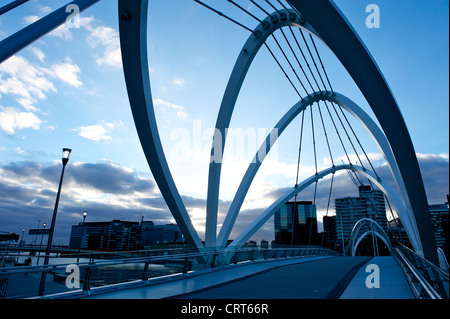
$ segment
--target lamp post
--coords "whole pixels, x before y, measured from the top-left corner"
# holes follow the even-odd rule
[[[41,251],[43,239],[45,227],[46,227],[46,223],[44,223],[43,226],[43,231],[41,235],[41,239],[39,247],[38,257],[37,260],[37,264],[36,264],[38,267],[39,263],[39,262]]]
[[[23,240],[24,238],[25,228],[23,228],[22,231],[22,240],[20,241],[18,254],[17,259],[17,263],[19,263],[19,260],[22,247]]]
[[[80,254],[81,248],[84,232],[84,228],[85,220],[87,215],[87,211],[84,211],[83,214],[83,218],[82,231],[80,236],[80,240],[78,252],[77,263],[79,263]]]
[[[51,251],[51,247],[53,239],[55,223],[57,214],[60,196],[65,168],[70,158],[72,150],[68,148],[63,148],[62,159],[62,163],[63,165],[60,180],[58,191],[57,195],[53,214],[50,228],[45,257],[44,261],[44,265],[48,265]],[[46,271],[42,272],[39,290],[39,296],[43,295],[45,285]]]

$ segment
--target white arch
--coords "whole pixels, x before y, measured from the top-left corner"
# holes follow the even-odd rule
[[[325,92],[320,92],[307,98],[293,106],[277,124],[261,146],[247,170],[243,178],[236,194],[233,200],[218,237],[217,246],[225,246],[236,220],[245,197],[262,163],[276,141],[290,123],[303,111],[309,106],[318,101],[327,101],[336,103],[354,116],[367,130],[371,134],[381,151],[390,168],[397,186],[401,192],[401,210],[397,212],[415,249],[421,250],[421,242],[413,216],[409,201],[403,199],[408,198],[401,175],[386,138],[373,120],[357,105],[352,101],[343,95],[336,92],[332,95]],[[273,134],[274,130],[277,134]]]
[[[363,218],[357,222],[353,227],[350,239],[350,246],[352,250],[352,256],[355,256],[356,250],[359,244],[365,236],[367,236],[370,232],[371,231],[366,232],[360,236],[356,242],[355,244],[355,239],[361,227],[368,223],[377,228],[381,233],[373,231],[379,238],[383,240],[383,241],[389,249],[390,251],[392,246],[388,236],[383,229],[377,222],[372,219],[368,218]]]
[[[373,234],[372,233],[382,240],[388,248],[390,252],[391,251],[391,247],[387,241],[386,240],[379,232],[375,231],[367,231],[361,235],[357,241],[354,246],[354,248],[352,251],[352,256],[355,256],[357,248],[363,239],[369,235]]]
[[[219,199],[220,178],[222,165],[223,151],[225,149],[226,135],[237,99],[249,69],[255,57],[269,36],[282,27],[290,26],[304,29],[320,38],[313,28],[300,16],[292,10],[287,11],[283,9],[276,12],[266,19],[256,28],[254,33],[249,37],[242,50],[237,60],[232,72],[223,97],[218,116],[212,146],[208,180],[207,211],[206,222],[205,247],[216,247],[218,203]],[[271,16],[278,20],[275,24],[271,19]]]
[[[329,175],[341,170],[349,170],[358,172],[366,177],[370,180],[385,194],[392,204],[393,208],[404,214],[402,202],[398,196],[388,184],[384,183],[375,176],[375,174],[356,165],[351,165],[345,164],[332,167],[324,170],[316,174],[305,180],[296,187],[294,187],[277,200],[258,217],[231,243],[227,247],[228,250],[242,245],[253,236],[255,232],[259,230],[279,208],[285,204],[290,199],[312,184]]]

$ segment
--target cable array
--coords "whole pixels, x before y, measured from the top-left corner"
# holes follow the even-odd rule
[[[316,43],[314,36],[299,28],[288,26],[279,29],[271,34],[264,44],[264,46],[298,97],[302,102],[307,97],[318,94],[334,94],[334,90],[318,45]],[[363,157],[379,180],[378,174],[362,144],[341,106],[329,101],[318,101],[309,106],[310,111],[308,117],[305,110],[302,112],[295,183],[296,188],[298,184],[301,167],[302,149],[304,141],[305,118],[309,117],[311,125],[311,132],[315,174],[318,175],[318,164],[316,138],[321,134],[326,142],[328,152],[333,167],[335,167],[336,156],[332,152],[341,149],[350,165],[357,164],[366,170]],[[287,10],[301,16],[301,14],[286,0],[222,0],[245,15],[250,17],[250,21],[266,26],[268,16],[273,23],[277,23],[282,16],[282,11]],[[238,18],[233,18],[215,9],[199,0],[193,0],[244,29],[256,35],[255,29],[246,25],[249,21],[245,23],[238,22]],[[326,127],[326,119],[332,123],[332,130],[340,142],[332,145],[330,137],[330,131]],[[348,171],[349,175],[356,185],[364,185],[362,178],[353,171]],[[329,195],[326,211],[328,216],[333,184],[335,180],[335,173],[332,173]],[[314,187],[313,204],[316,200],[317,180]],[[314,123],[315,113],[319,116],[320,122]],[[355,164],[351,159],[350,153],[356,154]],[[362,152],[362,156],[358,154],[357,145]],[[293,202],[297,201],[296,195]],[[242,19],[242,15],[238,16]]]

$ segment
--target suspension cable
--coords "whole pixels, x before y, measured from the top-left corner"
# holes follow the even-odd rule
[[[289,26],[289,29],[294,39],[307,66],[312,76],[314,81],[317,86],[319,91],[320,91],[320,87],[313,72],[307,59],[299,43],[295,34],[292,29],[293,28]],[[313,90],[314,92],[314,89]]]
[[[300,162],[302,146],[303,132],[304,125],[305,111],[303,111],[302,114],[301,129],[300,134],[299,151],[298,155],[297,168],[296,181],[295,185],[297,188],[298,183],[299,175]]]
[[[332,190],[334,181],[335,173],[334,171],[332,174],[329,193],[328,197],[328,201],[327,206],[326,213],[325,217],[328,217],[328,215],[331,199]],[[322,240],[321,244],[323,247],[324,242],[325,228],[325,226],[322,233]]]
[[[319,102],[318,105],[319,103],[319,108],[318,106],[321,121],[324,132],[325,137],[326,139],[327,145],[331,160],[333,168],[335,166],[331,149],[329,141],[328,136],[324,122],[320,106]]]
[[[379,179],[379,176],[376,171],[364,148],[361,143],[355,132],[343,110],[341,106],[339,106],[339,108],[343,116],[351,130],[356,140],[364,154],[372,170],[375,174],[378,179]]]
[[[263,23],[263,21],[262,20],[258,18],[247,10],[243,8],[243,7],[236,3],[232,0],[226,0],[231,3],[250,16],[254,19],[258,21],[259,23]]]
[[[311,120],[312,133],[313,143],[314,156],[315,164],[315,172],[316,176],[318,174],[317,157],[316,148],[315,133],[314,124],[313,109],[313,105],[310,106]]]
[[[318,67],[316,62],[312,53],[305,37],[301,29],[299,29],[299,31],[306,46],[310,56],[312,60],[317,72],[324,87],[325,92],[326,90],[326,86]]]
[[[253,0],[248,0],[252,3],[257,7],[268,16],[271,17],[270,13],[268,12]]]
[[[275,7],[269,0],[265,0],[265,2],[271,6],[277,13],[281,15],[281,13],[278,9],[278,8]]]
[[[305,71],[293,49],[283,29],[280,29],[281,32],[291,51],[301,70],[306,79],[309,84],[311,88],[312,92],[314,92],[314,89],[308,77],[307,76]]]
[[[243,28],[252,33],[254,33],[254,31],[242,24],[235,20],[231,18],[219,11],[213,8],[199,0],[192,0],[210,10],[214,12],[220,16],[225,18],[230,21]]]
[[[274,34],[272,34],[272,37],[275,41],[278,47],[282,53],[285,58],[291,69],[295,75],[297,79],[308,96],[309,94],[303,83],[299,77],[295,69],[279,43]]]
[[[267,44],[268,43],[264,43],[265,46],[268,50],[286,77],[295,91],[296,91],[297,95],[300,97],[301,101],[304,101],[303,97],[301,95],[295,86],[278,60],[270,48]]]
[[[319,53],[316,46],[313,36],[310,33],[309,35],[311,40],[314,47],[316,53],[319,59],[319,61],[321,65],[325,75],[328,83],[330,87],[331,92],[334,93],[333,89],[328,76],[325,68]]]
[[[349,134],[348,134],[347,130],[344,125],[344,124],[341,119],[335,107],[335,105],[332,101],[331,104],[332,105],[335,112],[338,118],[351,145],[363,169],[365,169],[365,168],[353,143],[351,139]]]
[[[351,164],[351,161],[344,144],[342,139],[340,135],[336,124],[334,120],[330,110],[329,109],[328,105],[326,101],[324,101],[324,103],[326,107],[328,113],[332,122],[338,137],[340,141],[342,147],[344,151],[349,163]]]

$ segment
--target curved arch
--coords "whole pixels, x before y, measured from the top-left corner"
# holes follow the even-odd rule
[[[355,244],[355,239],[361,227],[368,223],[375,226],[381,233],[381,234],[377,232],[374,232],[379,238],[383,240],[387,247],[391,250],[392,245],[390,241],[388,236],[383,229],[377,222],[372,219],[368,218],[362,218],[354,225],[350,238],[350,246],[352,250],[352,256],[355,256],[355,253],[358,246],[362,239],[370,233],[371,232],[366,232],[362,235],[359,238]]]
[[[254,235],[254,233],[262,227],[276,211],[290,199],[315,182],[331,174],[333,174],[341,170],[351,170],[360,173],[372,181],[388,198],[391,202],[393,207],[398,211],[402,211],[402,202],[396,193],[394,193],[391,187],[380,180],[371,172],[362,168],[361,166],[344,164],[344,165],[335,166],[324,170],[316,174],[305,180],[296,187],[294,187],[278,199],[259,216],[231,243],[227,247],[228,250],[242,245]]]
[[[139,0],[133,1],[119,0],[119,20],[120,38],[123,66],[130,104],[138,135],[146,158],[155,180],[166,203],[187,241],[193,248],[202,249],[203,245],[193,225],[173,179],[162,146],[157,125],[151,92],[148,61],[147,42],[147,28],[148,0]]]
[[[222,165],[223,151],[225,147],[227,130],[230,124],[231,119],[237,99],[249,69],[255,57],[269,36],[282,27],[291,26],[301,28],[318,36],[314,29],[300,16],[292,10],[287,11],[283,9],[276,12],[259,24],[255,31],[248,39],[239,55],[232,72],[223,97],[217,119],[216,127],[212,145],[208,181],[207,206],[205,245],[208,247],[216,247],[218,204],[219,198],[220,178]],[[273,22],[271,17],[276,17]],[[284,15],[283,19],[280,15]]]
[[[367,231],[361,235],[358,239],[354,246],[354,250],[352,252],[352,256],[355,256],[356,252],[357,249],[362,240],[369,235],[373,234],[372,233],[382,240],[388,248],[390,252],[391,251],[391,247],[386,240],[381,234],[376,231]]]
[[[414,215],[423,248],[424,257],[438,266],[438,258],[425,189],[413,144],[401,112],[391,90],[377,64],[356,32],[332,0],[290,0],[291,5],[312,25],[319,36],[341,62],[355,82],[371,107],[390,145],[404,182]]]
[[[246,195],[262,163],[276,141],[295,118],[310,105],[320,101],[327,101],[336,103],[342,107],[362,123],[378,145],[385,159],[389,165],[395,181],[402,195],[401,199],[408,197],[401,176],[389,145],[384,135],[372,119],[357,105],[352,101],[343,95],[336,92],[332,95],[325,92],[319,92],[316,94],[308,97],[294,105],[277,124],[261,146],[247,170],[236,193],[224,222],[217,241],[218,246],[225,246],[238,215]],[[421,251],[421,243],[414,220],[410,215],[412,211],[409,205],[409,201],[401,201],[403,209],[398,212],[407,233],[416,249]]]

